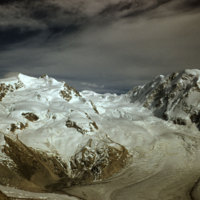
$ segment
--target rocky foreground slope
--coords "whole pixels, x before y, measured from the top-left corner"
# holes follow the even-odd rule
[[[167,76],[159,76],[146,85],[138,87],[124,95],[106,94],[100,94],[90,91],[84,91],[80,92],[64,83],[47,76],[35,78],[20,74],[16,77],[0,80],[0,195],[7,196],[4,198],[48,199],[123,200],[179,200],[200,200],[200,134],[199,129],[200,91],[199,86],[200,70],[187,70]]]

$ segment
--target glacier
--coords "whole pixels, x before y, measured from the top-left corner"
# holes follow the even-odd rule
[[[200,200],[200,194],[200,113],[200,70],[186,70],[165,76],[158,76],[150,82],[142,86],[135,87],[127,93],[119,95],[110,93],[100,94],[86,90],[80,92],[63,82],[58,81],[46,75],[36,78],[21,74],[15,77],[0,79],[0,198],[5,199],[21,198],[28,199],[66,199],[107,200]]]

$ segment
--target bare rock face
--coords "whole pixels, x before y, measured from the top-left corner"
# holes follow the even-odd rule
[[[65,83],[63,88],[60,92],[60,96],[68,102],[72,99],[73,95],[77,97],[81,97],[80,93],[75,89],[74,88],[70,86]]]
[[[23,116],[27,119],[32,122],[36,121],[40,118],[38,116],[33,113],[22,113],[22,117]]]
[[[172,121],[176,124],[183,125],[194,123],[200,131],[200,70],[186,70],[179,73],[175,73],[165,76],[158,76],[152,81],[142,86],[138,86],[131,91],[129,93],[132,102],[140,102],[144,106],[148,108],[153,111],[154,115],[158,117],[163,119]]]
[[[73,156],[71,158],[69,166],[63,161],[59,155],[50,155],[46,152],[38,151],[27,146],[16,138],[5,136],[6,145],[4,147],[3,151],[12,161],[12,167],[8,168],[7,162],[3,167],[9,174],[9,170],[13,174],[12,178],[6,175],[0,176],[0,183],[3,184],[3,178],[5,183],[23,189],[30,189],[32,187],[33,190],[55,192],[62,191],[62,189],[77,185],[87,185],[108,179],[122,170],[126,165],[130,157],[126,148],[109,140],[107,141],[100,141],[96,142],[91,139]],[[18,186],[17,179],[21,179],[21,185]]]
[[[64,173],[67,167],[63,164],[65,163],[60,164],[59,160],[54,157],[55,156],[49,157],[46,153],[40,152],[28,147],[22,143],[22,142],[17,139],[13,139],[9,137],[5,136],[6,145],[5,145],[3,150],[5,153],[13,162],[11,169],[17,173],[24,181],[32,183],[38,187],[36,188],[45,189],[46,184],[47,185],[56,182],[59,178]],[[14,186],[15,186],[12,182],[10,184]],[[8,181],[7,179],[7,183],[9,183],[9,179]]]
[[[17,82],[13,85],[4,83],[0,83],[0,101],[2,101],[2,100],[7,94],[8,93],[16,91],[14,90],[18,90],[18,89],[23,87],[24,86],[22,82],[20,81]]]
[[[72,157],[71,162],[71,167],[73,175],[73,176],[78,178],[78,182],[81,183],[86,184],[84,183],[90,184],[94,182],[102,181],[107,179],[111,177],[121,171],[126,165],[129,158],[129,154],[126,148],[123,146],[112,141],[100,141],[96,144],[93,143],[97,143],[91,139],[90,139],[86,145]]]

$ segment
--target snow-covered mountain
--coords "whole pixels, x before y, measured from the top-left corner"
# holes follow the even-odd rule
[[[152,110],[155,116],[159,117],[163,119],[172,121],[176,124],[185,125],[190,125],[194,122],[200,131],[200,70],[185,70],[179,73],[175,73],[165,76],[159,76],[150,82],[142,86],[138,86],[129,92],[132,102],[138,101],[144,106]]]
[[[199,80],[200,74],[199,70],[188,70],[167,76],[159,76],[146,85],[138,87],[124,95],[108,94],[100,94],[90,91],[79,92],[65,83],[46,76],[35,78],[20,74],[15,77],[0,80],[0,199],[6,196],[12,198],[22,196],[33,199],[71,199],[102,200],[155,200],[200,199],[199,185],[200,175],[200,144],[199,123],[198,119],[200,106]],[[63,193],[62,197],[55,193]],[[170,120],[165,122],[162,118]]]
[[[100,134],[102,130],[102,114],[106,112],[106,106],[109,106],[109,98],[116,98],[118,103],[117,96],[107,95],[103,97],[98,109],[92,100],[98,98],[98,94],[88,91],[80,93],[63,82],[59,82],[52,78],[45,76],[39,78],[35,78],[20,74],[18,76],[7,79],[1,79],[0,84],[1,107],[0,114],[1,122],[0,126],[1,136],[1,154],[0,159],[2,166],[1,170],[4,175],[0,177],[1,184],[17,185],[19,188],[28,189],[33,188],[38,190],[59,191],[66,187],[79,184],[88,184],[106,179],[120,171],[128,161],[129,157],[129,153],[125,147],[109,138],[105,132]],[[5,176],[12,173],[12,178]],[[88,95],[93,97],[88,99]]]

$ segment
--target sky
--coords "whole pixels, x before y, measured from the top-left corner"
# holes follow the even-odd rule
[[[32,76],[38,77],[45,74],[55,78],[66,82],[79,90],[87,89],[102,93],[108,92],[115,93],[124,93],[133,88],[134,86],[143,84],[149,81],[154,77],[161,74],[166,74],[190,68],[200,69],[200,0],[0,0],[0,78],[12,76],[21,73]]]

